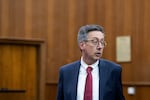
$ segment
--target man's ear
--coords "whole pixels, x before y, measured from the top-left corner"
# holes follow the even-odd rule
[[[84,49],[85,43],[84,42],[80,42],[79,45],[80,49],[83,50]]]

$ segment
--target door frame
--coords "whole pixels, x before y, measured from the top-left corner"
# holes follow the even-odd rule
[[[38,89],[37,94],[37,100],[45,100],[45,84],[46,82],[45,77],[46,73],[45,75],[46,69],[45,71],[46,67],[46,58],[45,60],[46,54],[46,48],[44,40],[38,39],[26,39],[10,38],[0,38],[0,44],[18,44],[22,45],[20,44],[25,45],[33,45],[37,47],[37,53],[40,55],[36,56],[39,58],[37,58],[38,72],[40,74],[37,74],[38,78],[39,78],[37,86],[37,91]]]

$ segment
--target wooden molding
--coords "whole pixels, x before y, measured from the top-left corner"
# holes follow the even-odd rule
[[[29,39],[15,38],[0,38],[0,43],[11,43],[15,44],[13,43],[18,44],[29,44],[40,45],[40,43],[44,43],[44,40],[38,39]]]
[[[123,85],[126,86],[150,86],[150,82],[123,82]]]
[[[45,63],[46,51],[45,53],[46,48],[44,40],[38,39],[29,39],[13,38],[0,38],[0,44],[13,44],[28,45],[34,45],[38,47],[38,54],[39,52],[38,59],[38,69],[39,67],[38,71],[40,72],[37,72],[41,75],[38,75],[39,79],[40,79],[38,85],[37,90],[38,88],[38,92],[39,91],[37,95],[39,96],[39,99],[37,100],[45,100],[45,84],[46,80],[45,79],[46,75],[45,77],[46,61]]]

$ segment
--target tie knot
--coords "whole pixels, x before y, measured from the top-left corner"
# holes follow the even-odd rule
[[[89,67],[86,69],[87,73],[91,73],[92,69],[92,67]]]

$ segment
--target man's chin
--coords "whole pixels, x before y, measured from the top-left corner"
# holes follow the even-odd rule
[[[98,60],[102,57],[95,57],[95,60]]]

